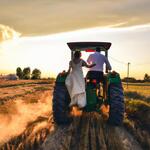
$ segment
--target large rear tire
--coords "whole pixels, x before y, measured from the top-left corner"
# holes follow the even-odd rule
[[[53,95],[53,114],[54,122],[58,125],[66,124],[70,123],[69,110],[70,97],[66,87],[65,84],[59,83],[56,82],[55,85]]]
[[[108,88],[109,94],[109,99],[110,109],[108,122],[113,125],[122,125],[123,120],[124,116],[124,109],[125,111],[124,104],[124,98],[123,89],[121,81],[119,82],[121,83],[114,84],[116,83],[111,83],[109,86],[109,90]]]

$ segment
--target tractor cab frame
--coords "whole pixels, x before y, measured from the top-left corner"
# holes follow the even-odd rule
[[[105,52],[105,56],[108,57],[108,51],[111,46],[111,43],[109,42],[70,42],[66,44],[68,45],[68,46],[71,50],[71,59],[73,59],[73,55],[75,51],[80,51],[91,52],[95,52],[97,47],[98,47],[102,50],[100,51],[104,51]],[[108,71],[106,66],[106,68],[106,74]]]
[[[87,104],[85,110],[88,111],[100,111],[100,107],[102,103],[106,100],[107,90],[107,82],[106,76],[108,75],[105,75],[105,79],[104,79],[103,83],[96,83],[96,80],[94,79],[91,80],[91,79],[86,78],[86,90]],[[68,46],[71,50],[71,59],[73,59],[74,52],[77,51],[94,52],[96,51],[96,48],[100,48],[101,51],[104,51],[106,57],[108,57],[108,51],[111,46],[111,43],[109,42],[71,42],[66,44],[68,45]],[[108,73],[107,66],[106,67],[105,72]],[[103,85],[103,86],[100,85],[104,84]],[[102,93],[104,94],[101,94]]]

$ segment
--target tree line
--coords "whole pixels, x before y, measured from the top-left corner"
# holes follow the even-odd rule
[[[27,67],[22,70],[19,66],[16,70],[16,74],[19,78],[20,79],[27,79],[25,80],[32,79],[40,79],[41,77],[41,71],[40,70],[36,68],[31,72],[31,71],[30,67]]]
[[[150,82],[150,75],[149,75],[146,73],[145,72],[144,78],[142,80],[138,80],[133,77],[126,77],[121,80],[124,82],[134,82],[132,83],[141,82]]]

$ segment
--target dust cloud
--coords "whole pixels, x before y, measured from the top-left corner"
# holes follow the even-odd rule
[[[45,92],[40,95],[37,103],[26,103],[25,100],[23,100],[20,98],[13,100],[12,106],[13,108],[11,109],[15,109],[14,113],[3,114],[0,114],[0,145],[6,142],[12,138],[20,134],[25,130],[28,123],[33,121],[37,119],[40,116],[44,117],[48,117],[52,109],[51,102],[51,97],[50,92]],[[38,129],[40,127],[39,125]],[[10,109],[9,107],[8,109]]]

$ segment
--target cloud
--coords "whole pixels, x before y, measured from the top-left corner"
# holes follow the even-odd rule
[[[8,26],[7,26],[0,24],[0,42],[2,42],[6,40],[14,39],[18,38],[21,34],[18,32],[17,32],[13,29]]]
[[[135,25],[146,24],[150,22],[150,18],[148,14],[150,14],[150,1],[148,0],[116,0],[77,0],[73,1],[67,0],[38,0],[34,1],[26,0],[27,1],[19,0],[0,0],[0,11],[1,9],[0,17],[0,23],[15,27],[19,31],[25,35],[46,34],[55,33],[80,29],[99,26],[107,26],[119,24],[117,25],[122,26],[128,26]]]

